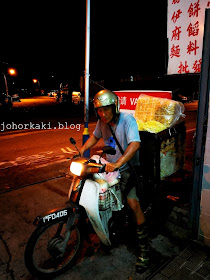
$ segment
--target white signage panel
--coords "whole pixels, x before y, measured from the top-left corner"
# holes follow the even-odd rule
[[[210,7],[210,1],[204,0],[168,0],[168,16],[167,35],[169,44],[168,63],[168,74],[200,73],[201,69],[202,46],[203,42],[204,21],[205,15],[205,9]]]

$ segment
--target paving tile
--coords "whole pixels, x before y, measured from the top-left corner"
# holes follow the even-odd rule
[[[152,278],[150,279],[153,280],[168,280],[169,278],[165,276],[160,273],[159,273]]]
[[[170,280],[185,280],[190,279],[190,277],[191,271],[186,268],[187,267],[183,267],[181,268],[174,273],[172,277],[171,276]]]
[[[196,270],[207,257],[206,253],[201,251],[198,251],[192,255],[188,260],[186,263],[186,267],[191,270],[193,271]]]
[[[170,278],[171,277],[179,270],[180,266],[178,263],[172,261],[172,262],[167,265],[161,272],[161,274]]]

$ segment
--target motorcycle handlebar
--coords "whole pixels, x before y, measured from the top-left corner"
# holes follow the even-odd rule
[[[99,168],[99,173],[101,173],[105,172],[106,164],[105,164]]]

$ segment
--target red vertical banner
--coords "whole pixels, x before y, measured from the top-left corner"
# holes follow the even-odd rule
[[[204,25],[205,9],[210,7],[210,1],[204,0],[191,0],[187,1],[183,0],[168,0],[168,18],[167,33],[169,45],[168,75],[169,74],[200,73],[202,52],[203,34]]]

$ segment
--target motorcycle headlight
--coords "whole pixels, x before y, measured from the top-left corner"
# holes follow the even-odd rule
[[[70,166],[70,170],[73,174],[77,176],[81,176],[83,169],[83,164],[82,164],[78,162],[72,162]]]

